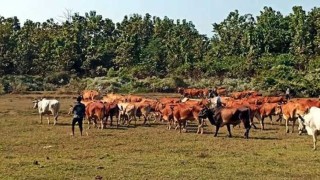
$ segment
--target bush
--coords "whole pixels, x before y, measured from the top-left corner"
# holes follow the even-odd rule
[[[0,93],[1,95],[7,93],[5,91],[5,87],[0,83]]]
[[[48,83],[56,85],[64,85],[68,84],[70,80],[70,76],[69,73],[65,72],[55,72],[57,73],[53,73],[52,75],[45,78],[45,82]]]

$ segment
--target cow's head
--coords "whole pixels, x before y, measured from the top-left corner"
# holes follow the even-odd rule
[[[39,100],[35,100],[31,102],[33,102],[33,107],[34,109],[38,108],[38,104]]]
[[[199,112],[198,117],[199,119],[203,119],[208,118],[210,122],[212,125],[216,125],[216,123],[214,119],[214,115],[215,113],[214,109],[211,109],[207,107],[205,107]]]
[[[278,103],[275,108],[275,114],[278,115],[282,114],[282,107],[280,103]]]

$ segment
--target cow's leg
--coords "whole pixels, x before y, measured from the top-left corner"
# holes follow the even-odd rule
[[[54,125],[56,125],[58,116],[59,115],[55,115],[54,120]]]
[[[286,129],[286,133],[289,133],[289,126],[288,128],[289,124],[289,118],[285,119],[286,123],[285,121]]]
[[[214,137],[218,137],[217,136],[220,126],[218,123],[216,126],[216,131],[214,135]]]
[[[202,121],[201,123],[202,119],[203,118],[199,118],[198,121],[198,125],[197,134],[201,133],[200,132],[201,127],[202,125]]]
[[[146,125],[147,120],[148,120],[145,114],[143,116],[144,120],[143,125]],[[150,126],[150,123],[149,124]]]
[[[88,120],[88,129],[90,129],[90,118],[89,117],[85,118]]]
[[[294,118],[293,117],[292,124],[292,133],[294,133],[294,128],[296,119]]]
[[[50,123],[50,115],[47,115],[48,126]]]
[[[201,133],[202,135],[203,133],[203,129],[204,119],[203,118],[199,118],[198,121],[198,127],[197,134]]]
[[[181,120],[178,120],[179,126],[179,133],[181,133],[181,129],[182,125]]]
[[[264,119],[265,117],[263,115],[260,121],[261,126],[261,130],[264,130]]]
[[[276,121],[277,123],[278,121],[280,126],[281,125],[282,117],[280,114],[278,118]]]
[[[171,128],[171,121],[169,119],[167,125],[169,126],[167,127],[169,131]]]
[[[248,118],[247,120],[245,119],[243,120],[242,121],[246,130],[244,136],[244,138],[248,139],[249,137],[249,133],[251,126]]]
[[[100,118],[98,119],[100,122],[100,129],[104,129],[105,124],[104,119],[105,118]]]
[[[184,120],[183,123],[183,128],[184,132],[187,132],[187,127],[186,129],[187,125],[187,120]]]
[[[42,124],[42,114],[40,114],[40,124]]]
[[[316,150],[316,146],[317,138],[318,131],[316,130],[314,130],[313,135],[313,150]]]
[[[135,115],[131,116],[131,118],[133,118],[135,122],[135,127],[136,125],[137,119]],[[140,119],[140,118],[139,117],[139,119]]]
[[[111,113],[109,116],[110,120],[110,128],[113,124],[113,121]]]
[[[52,125],[56,125],[58,116],[58,113],[54,113],[52,112],[54,120],[54,124]]]
[[[250,121],[251,127],[252,125],[254,129],[257,129],[256,125],[255,125],[253,120],[254,118],[255,117],[256,117],[255,113],[254,116],[253,114],[251,118],[250,116]]]
[[[273,124],[272,115],[269,115],[270,120],[271,124],[272,126]]]
[[[227,126],[227,129],[229,133],[228,137],[232,137],[230,126],[230,124],[225,125]]]

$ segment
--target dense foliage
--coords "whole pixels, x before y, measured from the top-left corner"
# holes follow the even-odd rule
[[[117,79],[127,79],[129,83],[136,84],[125,89],[142,87],[154,90],[158,88],[174,88],[175,85],[196,86],[230,85],[230,88],[238,89],[253,88],[269,91],[282,91],[288,87],[294,89],[298,94],[305,95],[317,96],[320,89],[319,79],[320,63],[320,8],[315,7],[310,12],[306,12],[299,6],[294,6],[290,14],[285,16],[270,7],[264,7],[256,18],[249,14],[242,15],[236,10],[230,13],[222,22],[213,24],[214,37],[208,37],[199,33],[192,22],[185,20],[155,17],[149,14],[125,16],[121,22],[115,24],[111,19],[105,18],[93,11],[82,16],[77,13],[60,22],[55,22],[52,18],[43,23],[27,20],[22,26],[17,17],[0,17],[0,71],[1,81],[0,92],[13,90],[17,86],[25,90],[49,90],[61,86],[67,85],[76,78],[85,79],[99,77],[104,77],[110,81]],[[121,82],[108,84],[115,88],[107,87],[112,90],[124,90]],[[175,79],[181,83],[162,83],[162,79]],[[25,81],[29,76],[32,80]]]

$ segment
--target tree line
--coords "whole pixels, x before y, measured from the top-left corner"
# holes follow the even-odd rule
[[[129,75],[139,79],[144,79],[150,77],[162,78],[171,77],[181,77],[195,80],[205,78],[212,78],[219,79],[222,83],[226,78],[235,79],[246,79],[260,88],[283,89],[288,86],[301,91],[307,91],[307,94],[315,96],[320,89],[319,81],[320,61],[320,8],[316,7],[307,12],[300,6],[294,6],[291,13],[285,16],[270,7],[264,7],[256,18],[251,14],[240,15],[238,10],[231,12],[222,22],[212,24],[213,37],[209,37],[199,33],[195,26],[191,21],[152,16],[148,13],[143,16],[138,14],[125,16],[121,22],[115,24],[111,19],[105,18],[93,11],[87,13],[83,16],[77,13],[71,15],[63,21],[57,23],[52,19],[42,22],[34,22],[28,19],[22,26],[17,16],[7,18],[0,16],[0,76],[21,75],[29,75],[47,77],[61,73],[68,75],[73,75],[83,78],[105,76],[109,74]]]

